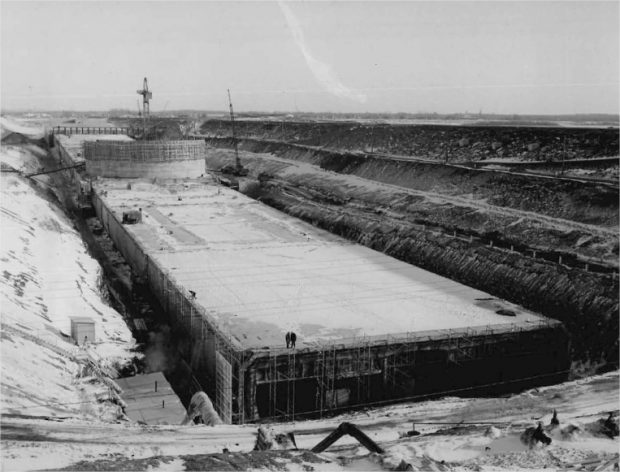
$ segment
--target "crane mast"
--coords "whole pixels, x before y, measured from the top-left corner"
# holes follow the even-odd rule
[[[149,118],[150,112],[150,101],[153,95],[150,89],[149,91],[147,78],[145,76],[143,83],[143,89],[137,91],[138,94],[142,96],[143,100],[143,105],[142,118],[144,131],[144,137],[146,138],[147,119]]]
[[[230,91],[231,90],[227,89],[229,102],[229,107],[231,120],[232,132],[233,141],[235,153],[235,169],[238,173],[241,169],[241,166],[239,158],[235,127],[235,121],[234,116],[233,107],[231,99]]]

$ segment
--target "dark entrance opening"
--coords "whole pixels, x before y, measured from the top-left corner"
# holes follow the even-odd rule
[[[295,415],[309,413],[316,410],[316,406],[318,390],[318,385],[315,379],[302,379],[294,381],[280,381],[273,383],[264,383],[257,385],[256,394],[256,401],[259,417],[263,418],[281,416],[294,413]],[[289,403],[289,398],[293,399],[295,400]]]

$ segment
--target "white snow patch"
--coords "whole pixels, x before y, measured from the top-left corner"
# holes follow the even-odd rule
[[[106,412],[102,410],[104,403],[98,403],[96,398],[104,398],[108,388],[97,382],[91,386],[76,379],[81,367],[69,357],[76,349],[70,337],[72,316],[86,316],[95,320],[96,340],[88,347],[94,356],[102,359],[106,365],[126,361],[135,355],[129,351],[136,345],[121,315],[104,303],[99,290],[101,270],[97,262],[89,256],[80,237],[67,217],[16,174],[2,174],[0,210],[0,294],[2,333],[2,396],[0,412],[31,415],[74,416],[116,416],[117,406]],[[19,152],[25,162],[37,162],[34,153],[23,147]],[[2,159],[14,157],[13,151],[2,148]]]
[[[33,139],[41,139],[44,135],[44,129],[40,127],[25,126],[3,116],[0,116],[0,129],[3,136],[7,133],[10,132],[18,133],[29,137]]]

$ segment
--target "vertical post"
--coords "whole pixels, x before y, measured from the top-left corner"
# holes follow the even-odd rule
[[[321,361],[320,376],[320,381],[318,385],[319,404],[320,418],[322,418],[323,412],[323,399],[324,395],[323,389],[324,383],[325,361],[325,350],[326,349],[322,348],[321,353],[322,363]]]
[[[190,326],[191,336],[193,339],[194,334],[193,327],[194,311],[191,302],[189,307],[190,317]]]
[[[238,362],[238,393],[237,397],[238,413],[238,424],[245,424],[245,364],[242,362]]]
[[[277,376],[278,378],[277,371],[277,356],[278,355],[274,354],[273,362],[274,372],[274,380],[272,384],[274,389],[273,402],[274,416],[277,415]]]
[[[158,383],[159,382],[155,381],[155,392],[159,391],[158,390]]]

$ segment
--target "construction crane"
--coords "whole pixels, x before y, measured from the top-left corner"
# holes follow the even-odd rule
[[[235,164],[234,169],[230,169],[229,166],[222,170],[228,173],[238,176],[244,176],[248,174],[248,170],[243,167],[240,162],[238,150],[238,146],[235,129],[235,123],[233,107],[229,88],[227,89],[229,102],[230,115],[231,119],[232,131],[232,135],[235,153]]]
[[[237,170],[241,168],[238,152],[238,147],[236,138],[234,114],[233,107],[231,99],[230,91],[228,88],[227,90],[229,102],[229,107],[231,120],[232,132],[233,141],[235,152],[235,167]]]
[[[145,118],[149,115],[149,103],[153,93],[149,91],[147,78],[145,76],[143,83],[143,90],[137,90],[137,93],[143,97],[143,111],[142,113]]]

